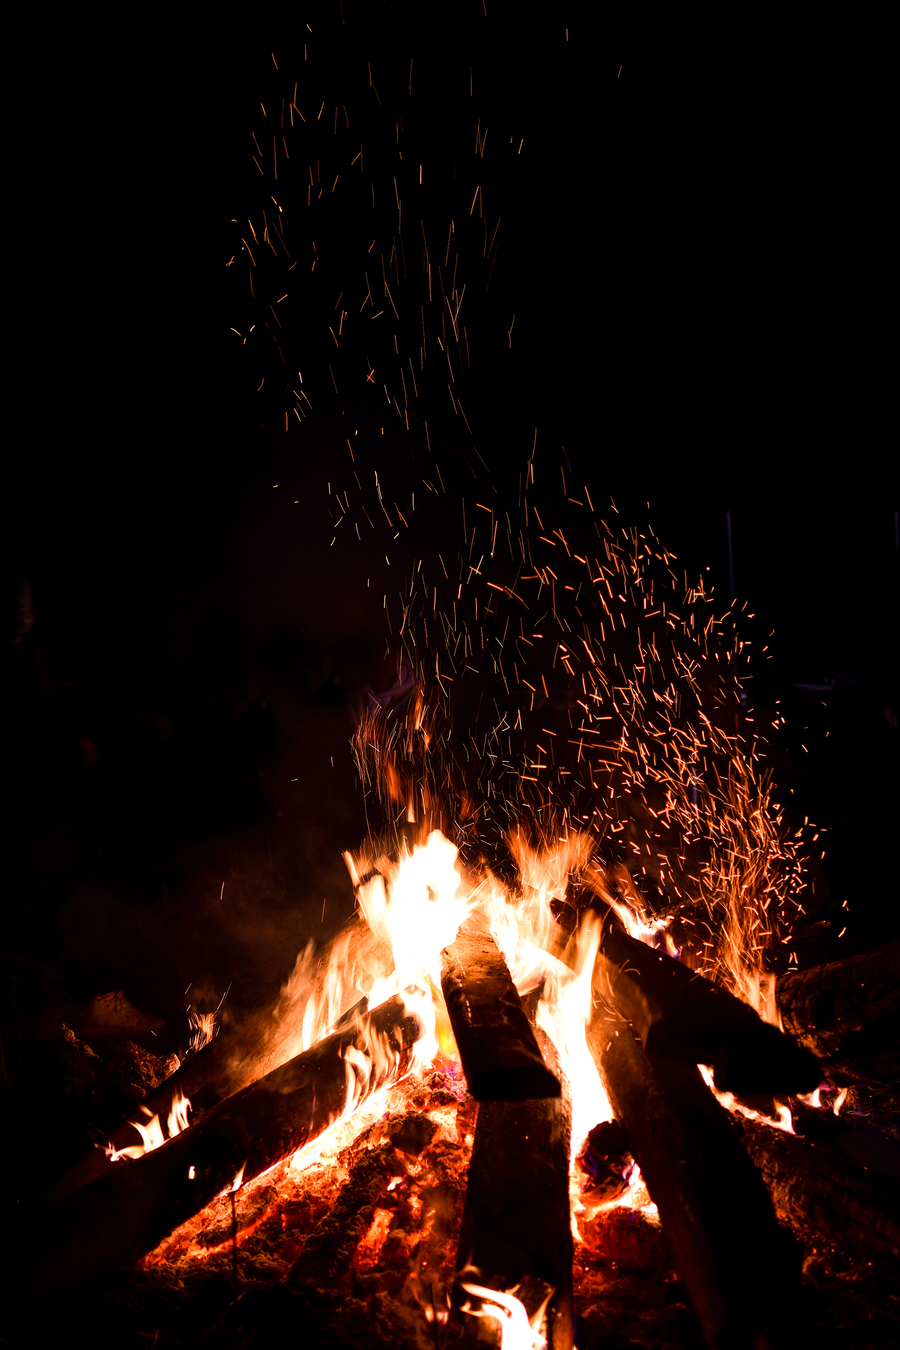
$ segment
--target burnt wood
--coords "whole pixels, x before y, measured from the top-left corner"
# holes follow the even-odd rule
[[[406,1071],[421,1028],[415,1016],[407,1013],[402,998],[395,997],[362,1018],[355,1027],[333,1034],[210,1111],[207,1117],[139,1160],[117,1162],[105,1176],[71,1194],[39,1217],[21,1244],[22,1268],[14,1285],[27,1300],[69,1297],[152,1249],[173,1230],[235,1184],[253,1179],[321,1133],[342,1111],[346,1097],[347,1051],[352,1046],[364,1052],[374,1036],[385,1038],[392,1055],[376,1057],[375,1063],[385,1065],[362,1089],[361,1101],[381,1084],[400,1078]]]
[[[863,1082],[883,1080],[900,1070],[900,1047],[896,1033],[900,1018],[900,940],[883,948],[804,970],[789,971],[776,980],[776,999],[784,1029],[820,1058],[834,1082]]]
[[[845,1121],[829,1112],[792,1103],[795,1135],[742,1117],[737,1123],[745,1148],[759,1170],[778,1211],[805,1242],[835,1246],[865,1261],[880,1258],[900,1259],[900,1150],[888,1139],[870,1127]]]
[[[629,936],[614,920],[604,922],[594,974],[595,990],[632,1024],[646,1052],[683,1061],[687,1065],[706,1064],[712,1069],[717,1089],[739,1093],[769,1093],[780,1095],[812,1092],[822,1081],[822,1068],[813,1054],[760,1017],[753,1009],[684,964]]]
[[[485,1101],[479,1105],[457,1254],[457,1276],[454,1304],[464,1344],[500,1345],[498,1322],[458,1312],[467,1301],[475,1306],[480,1302],[460,1289],[463,1282],[509,1291],[518,1286],[518,1296],[532,1317],[549,1293],[547,1338],[552,1350],[571,1350],[573,1345],[572,1282],[573,1249],[569,1192],[569,1161],[570,1113],[564,1098],[548,1098],[516,1102]]]
[[[587,1038],[612,1106],[658,1212],[678,1271],[687,1288],[709,1345],[717,1350],[748,1350],[756,1344],[787,1345],[796,1334],[796,1285],[800,1265],[790,1237],[781,1231],[763,1182],[744,1151],[730,1119],[704,1083],[696,1066],[646,1053],[628,1023],[601,1004]]]
[[[228,1098],[294,1057],[296,1030],[302,1019],[302,1006],[295,1009],[283,994],[274,1007],[267,1005],[253,1013],[241,1028],[223,1031],[190,1057],[141,1105],[165,1124],[176,1099],[187,1098],[197,1114]],[[316,957],[316,971],[323,974],[332,960],[339,957],[347,995],[347,1006],[340,1013],[365,1011],[365,1000],[358,1004],[359,983],[369,986],[374,979],[389,974],[393,968],[393,957],[358,914],[346,922],[336,936],[324,945]],[[50,1183],[42,1197],[43,1203],[49,1205],[106,1174],[112,1166],[104,1148],[93,1149]],[[141,1137],[131,1122],[125,1120],[111,1134],[107,1142],[116,1151],[141,1143]]]
[[[560,1082],[546,1065],[503,956],[488,932],[476,929],[471,919],[442,954],[442,989],[470,1093],[479,1101],[516,1101],[560,1097]]]

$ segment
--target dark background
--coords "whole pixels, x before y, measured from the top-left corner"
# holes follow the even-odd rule
[[[348,373],[337,395],[324,375],[323,289],[291,311],[281,338],[290,365],[308,367],[314,410],[298,423],[274,348],[241,344],[252,311],[227,266],[236,227],[263,199],[250,135],[297,79],[299,107],[350,100],[353,137],[371,146],[369,177],[390,183],[387,145],[394,109],[403,116],[407,161],[425,162],[424,212],[456,211],[480,172],[486,213],[505,217],[488,298],[468,299],[473,353],[465,384],[470,434],[431,389],[422,396],[449,492],[512,491],[536,443],[535,476],[555,485],[564,446],[572,474],[628,522],[650,523],[690,576],[704,569],[726,606],[731,583],[725,513],[731,518],[733,586],[747,635],[767,651],[752,668],[751,703],[789,718],[771,759],[797,809],[829,828],[828,877],[807,954],[821,960],[842,926],[844,948],[869,946],[889,932],[890,842],[895,829],[897,504],[887,408],[882,84],[829,33],[638,34],[558,9],[528,28],[512,7],[343,6],[299,7],[289,21],[134,21],[116,32],[94,19],[20,41],[22,80],[9,166],[17,215],[12,270],[21,298],[4,530],[6,915],[20,1005],[66,1007],[123,984],[135,1002],[165,1013],[176,1040],[186,984],[238,1008],[276,988],[304,939],[326,934],[353,906],[339,851],[357,844],[371,822],[350,759],[348,698],[374,671],[384,637],[383,596],[437,538],[456,548],[457,508],[442,501],[394,551],[329,546],[321,487],[353,421],[377,438],[379,417]],[[423,475],[421,443],[389,409],[382,472],[413,490]],[[356,221],[336,208],[317,225],[326,279],[356,265]],[[473,126],[481,120],[497,143],[523,139],[522,156],[473,159]],[[288,237],[293,257],[308,257],[302,193],[294,182]],[[392,230],[380,195],[374,230]],[[372,104],[366,64],[383,101]]]

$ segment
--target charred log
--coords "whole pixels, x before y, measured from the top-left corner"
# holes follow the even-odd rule
[[[820,1058],[835,1082],[848,1082],[882,1080],[900,1069],[900,1051],[895,1030],[900,1019],[900,941],[881,949],[805,970],[791,971],[777,979],[776,997],[784,1029]]]
[[[208,1110],[294,1057],[296,1031],[303,1008],[295,1009],[289,995],[284,995],[274,1009],[268,1005],[252,1015],[242,1027],[218,1035],[190,1057],[142,1104],[149,1116],[157,1115],[164,1123],[180,1098],[188,1098],[195,1112]],[[314,986],[331,962],[339,957],[349,1006],[340,1010],[341,1014],[365,1012],[365,1000],[358,1002],[359,987],[389,973],[393,968],[392,955],[359,916],[353,916],[317,954],[311,982]],[[113,1165],[104,1148],[94,1148],[48,1186],[43,1198],[48,1205],[105,1175]],[[112,1150],[120,1152],[127,1147],[140,1144],[142,1139],[133,1123],[125,1121],[106,1140]]]
[[[116,1163],[106,1176],[73,1193],[38,1218],[32,1240],[23,1243],[23,1266],[17,1286],[27,1299],[68,1296],[119,1269],[157,1245],[172,1230],[205,1207],[214,1197],[243,1182],[253,1179],[321,1133],[344,1110],[348,1075],[355,1073],[346,1059],[351,1048],[365,1056],[377,1037],[386,1053],[373,1058],[367,1079],[357,1082],[360,1101],[383,1083],[402,1077],[421,1031],[417,1019],[406,1011],[402,998],[395,997],[362,1019],[355,1028],[334,1034],[213,1109],[204,1119],[142,1158]]]
[[[771,1346],[789,1342],[798,1262],[778,1224],[766,1188],[743,1149],[729,1117],[705,1085],[696,1066],[646,1053],[628,1024],[609,1011],[600,1009],[589,1035],[589,1043],[615,1113],[660,1216],[679,1273],[688,1290],[710,1347],[753,1347],[761,1334]]]
[[[676,1059],[692,1067],[699,1063],[711,1066],[717,1088],[738,1093],[773,1093],[779,1095],[812,1092],[822,1081],[822,1070],[814,1055],[762,1019],[750,1007],[687,966],[630,937],[614,922],[604,922],[599,953],[595,968],[595,990],[633,1025],[643,1047],[649,1054]]]
[[[546,1065],[507,966],[489,931],[477,931],[470,920],[460,931],[454,942],[442,952],[442,988],[469,1090],[478,1101],[519,1101],[560,1096],[560,1082]]]
[[[553,1350],[570,1350],[573,1345],[572,1276],[573,1249],[568,1181],[570,1116],[564,1099],[547,1098],[517,1102],[482,1102],[479,1106],[457,1254],[457,1284],[454,1299],[458,1310],[465,1302],[476,1303],[461,1287],[464,1282],[509,1292],[515,1287],[531,1318],[550,1294],[546,1337]],[[466,1314],[460,1324],[465,1340],[472,1344],[499,1345],[496,1322]]]
[[[745,1148],[762,1175],[777,1210],[804,1241],[816,1245],[835,1246],[864,1260],[882,1257],[900,1258],[900,1156],[895,1146],[875,1130],[844,1121],[829,1112],[794,1104],[795,1135],[745,1118],[738,1123]]]

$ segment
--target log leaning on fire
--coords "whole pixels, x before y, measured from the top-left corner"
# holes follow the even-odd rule
[[[510,1101],[560,1097],[560,1082],[546,1065],[503,956],[488,931],[479,930],[471,920],[462,927],[453,943],[442,952],[442,989],[470,1094],[479,1102]]]
[[[798,1265],[789,1240],[780,1230],[765,1185],[745,1153],[728,1116],[703,1081],[696,1066],[646,1053],[626,1021],[600,1004],[587,1039],[618,1122],[624,1127],[630,1148],[660,1216],[679,1273],[688,1290],[708,1343],[717,1350],[751,1350],[760,1332],[768,1345],[789,1344]]]
[[[632,1024],[646,1052],[690,1063],[711,1066],[717,1089],[737,1093],[786,1095],[812,1092],[822,1081],[822,1069],[812,1053],[760,1018],[750,1007],[687,966],[629,936],[616,922],[606,921],[603,928],[595,974],[595,989]]]
[[[248,1182],[316,1137],[340,1114],[345,1102],[348,1049],[363,1049],[376,1035],[390,1051],[379,1079],[374,1070],[359,1099],[385,1082],[399,1078],[406,1071],[421,1030],[417,1018],[406,1011],[402,998],[395,997],[360,1019],[355,1027],[333,1034],[213,1109],[198,1123],[141,1158],[117,1163],[105,1176],[70,1195],[39,1217],[32,1240],[22,1242],[23,1266],[17,1286],[27,1299],[67,1297],[116,1271],[157,1245],[164,1237],[241,1179]]]
[[[149,1116],[157,1115],[161,1121],[166,1121],[174,1105],[184,1097],[197,1109],[204,1109],[231,1096],[294,1057],[290,1042],[301,1017],[291,1015],[291,1009],[278,1004],[257,1009],[242,1027],[218,1035],[190,1057],[141,1104]],[[339,956],[347,994],[347,1006],[340,1009],[342,1014],[358,997],[358,982],[362,979],[369,983],[393,970],[392,953],[359,916],[353,916],[315,956],[316,969],[323,973],[335,957]],[[112,1166],[104,1149],[94,1148],[50,1183],[43,1195],[44,1204],[54,1204],[70,1193],[102,1177]],[[107,1142],[116,1152],[141,1143],[141,1138],[133,1123],[125,1120],[111,1133]]]

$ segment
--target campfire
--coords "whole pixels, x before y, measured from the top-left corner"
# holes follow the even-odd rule
[[[286,1325],[317,1325],[318,1343],[350,1344],[569,1346],[614,1265],[653,1270],[661,1286],[679,1276],[710,1346],[778,1344],[795,1323],[799,1246],[777,1219],[873,1257],[898,1254],[898,1227],[873,1173],[843,1155],[839,1103],[823,1084],[823,1069],[801,1040],[816,1036],[788,979],[781,1007],[798,1039],[678,959],[665,930],[622,899],[595,859],[590,836],[572,833],[541,852],[519,835],[509,841],[519,870],[514,886],[482,868],[465,867],[447,837],[407,822],[390,851],[347,855],[359,912],[324,950],[303,952],[277,1004],[235,1034],[213,1036],[160,1085],[137,1117],[56,1182],[39,1218],[40,1255],[31,1250],[24,1279],[29,1300],[68,1298],[135,1261],[144,1279],[188,1285],[215,1269],[239,1291],[236,1329],[266,1297]]]
[[[801,1270],[828,1252],[867,1268],[900,1255],[896,1163],[882,1135],[840,1115],[845,1093],[896,1071],[888,1028],[896,1007],[898,946],[813,969],[797,969],[790,926],[802,912],[804,854],[815,827],[788,828],[737,698],[741,642],[700,586],[677,596],[671,562],[653,536],[606,530],[603,561],[541,534],[550,562],[483,558],[465,587],[446,570],[444,592],[418,570],[403,603],[396,686],[357,710],[356,767],[383,810],[384,830],[346,858],[356,912],[328,943],[305,947],[275,1002],[233,1027],[195,1013],[191,1050],[177,1066],[158,1062],[139,1109],[34,1198],[16,1277],[25,1310],[63,1305],[124,1275],[136,1296],[204,1307],[204,1289],[220,1290],[218,1326],[229,1343],[415,1347],[591,1347],[645,1312],[671,1344],[752,1348],[804,1342]],[[497,632],[497,656],[473,655],[486,630]]]
[[[881,641],[898,535],[863,549],[887,524],[883,471],[828,473],[807,445],[857,445],[862,400],[832,310],[805,302],[795,247],[817,144],[833,159],[827,102],[818,96],[776,98],[778,57],[743,81],[733,59],[671,63],[671,80],[578,9],[532,23],[485,2],[471,7],[318,5],[279,22],[184,26],[126,52],[62,83],[79,135],[34,136],[34,154],[92,235],[119,241],[74,319],[64,298],[54,317],[86,353],[74,405],[107,409],[77,455],[65,428],[27,461],[10,558],[17,570],[5,814],[19,840],[6,883],[28,940],[8,961],[0,1053],[14,1199],[6,1208],[8,1298],[0,1346],[297,1346],[319,1350],[800,1349],[860,1321],[859,1350],[900,1323],[892,1263],[900,1256],[900,1165],[884,1122],[897,1107],[900,948],[892,918],[851,932],[853,955],[822,964],[803,932],[832,923],[861,894],[820,867],[816,793],[792,801],[759,691],[772,633],[746,609],[790,565],[775,613],[827,617],[861,672]],[[876,775],[845,821],[840,876],[886,877]],[[245,828],[268,854],[265,887],[233,886]],[[699,569],[692,578],[638,513],[651,497]],[[840,370],[852,431],[841,438],[840,399],[812,370]],[[180,991],[191,980],[217,994],[194,1002],[179,1042]],[[847,726],[850,796],[870,770]],[[864,716],[896,732],[894,686]],[[847,486],[867,482],[879,512],[851,511]],[[814,327],[822,330],[827,360],[797,363]],[[835,694],[830,664],[793,690]],[[56,1100],[46,1087],[53,1053],[70,1067]],[[112,344],[110,293],[132,317]]]

